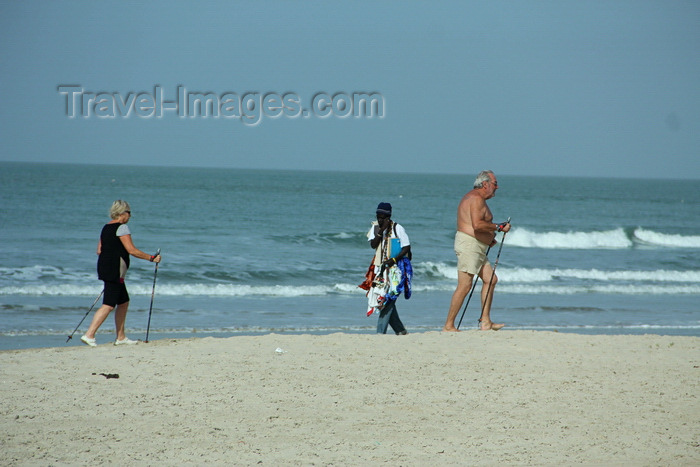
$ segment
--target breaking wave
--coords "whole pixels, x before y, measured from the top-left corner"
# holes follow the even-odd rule
[[[502,267],[497,271],[500,278],[499,291],[503,293],[532,294],[569,294],[592,293],[615,294],[700,294],[700,271],[690,270],[619,270],[539,268],[512,268]],[[254,297],[293,297],[362,294],[366,293],[357,287],[357,283],[302,284],[298,285],[270,284],[251,285],[228,283],[176,283],[162,282],[157,284],[157,294],[165,296]],[[65,283],[8,285],[0,287],[0,296],[16,295],[35,296],[97,296],[102,288],[92,280],[88,282],[76,284]],[[453,264],[425,262],[415,264],[414,291],[450,291],[454,289],[457,273]],[[152,284],[134,282],[129,283],[129,294],[134,295],[149,295],[152,291]]]
[[[639,246],[647,246],[669,248],[700,248],[700,236],[696,235],[667,234],[641,228],[627,230],[620,228],[604,231],[578,232],[537,232],[523,228],[514,228],[508,235],[507,239],[508,245],[526,248],[559,249],[627,249]]]

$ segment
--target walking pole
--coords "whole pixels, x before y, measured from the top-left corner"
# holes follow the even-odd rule
[[[154,296],[158,267],[159,263],[156,263],[155,267],[153,284],[150,304],[149,311],[147,329],[145,343],[149,343],[149,334],[151,318]],[[160,255],[160,247],[154,256]]]
[[[103,289],[95,300],[90,308],[78,324],[74,330],[68,337],[66,341],[67,344],[72,338],[74,334],[81,325],[85,319],[89,314],[94,307],[95,305],[102,295],[104,291],[104,289]]]
[[[481,315],[482,317],[485,306],[487,300],[493,283],[493,279],[495,275],[495,272],[499,262],[500,256],[505,239],[507,232],[504,232],[503,235],[495,263],[492,272],[491,280],[490,280],[486,295],[486,299],[482,305],[481,314],[479,321],[481,321]],[[510,216],[505,224],[510,223]]]
[[[476,287],[479,277],[480,276],[476,275],[472,288],[462,313],[459,320],[457,327],[458,330],[460,326],[470,301]],[[486,253],[486,257],[489,254],[491,247],[489,246]]]

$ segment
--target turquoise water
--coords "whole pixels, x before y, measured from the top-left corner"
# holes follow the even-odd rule
[[[379,201],[392,202],[395,220],[405,226],[413,246],[414,295],[397,303],[400,314],[410,333],[441,329],[456,280],[456,261],[452,248],[457,202],[470,187],[478,167],[469,175],[397,175],[354,173],[0,163],[0,349],[68,345],[65,341],[102,289],[95,272],[97,239],[112,201],[121,197],[131,204],[133,217],[129,224],[137,247],[151,254],[161,247],[164,261],[158,269],[150,336],[229,335],[274,332],[374,332],[375,318],[365,318],[365,292],[357,288],[372,257],[365,236]],[[700,181],[520,177],[499,175],[500,190],[489,203],[497,221],[512,217],[513,230],[506,237],[498,270],[500,281],[492,313],[495,320],[508,323],[507,329],[537,329],[589,333],[700,335]],[[132,298],[127,327],[130,337],[144,338],[155,270],[152,263],[134,259],[126,281]],[[472,302],[461,328],[473,329],[480,310]],[[112,340],[113,321],[109,318],[98,335],[98,342]]]

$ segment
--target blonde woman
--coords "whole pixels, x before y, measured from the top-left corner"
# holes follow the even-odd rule
[[[116,338],[113,345],[131,345],[139,342],[129,339],[125,334],[125,322],[129,304],[129,297],[124,280],[130,261],[130,256],[158,263],[162,261],[160,255],[152,256],[136,248],[133,243],[130,230],[127,225],[131,217],[130,205],[124,200],[115,200],[110,209],[111,221],[103,227],[97,247],[98,260],[97,264],[98,278],[104,282],[103,305],[96,311],[90,326],[85,334],[81,337],[81,341],[87,345],[93,347],[97,345],[95,335],[97,331],[112,310],[116,309],[115,316]]]

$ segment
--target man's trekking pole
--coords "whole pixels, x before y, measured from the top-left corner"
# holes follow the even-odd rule
[[[154,296],[156,281],[157,274],[159,263],[156,263],[154,273],[154,278],[153,282],[151,298],[149,310],[147,329],[145,343],[149,343],[149,336],[150,326]],[[159,248],[154,256],[160,255],[160,250]]]
[[[95,305],[102,295],[104,291],[104,289],[103,289],[95,300],[90,308],[78,324],[74,330],[68,337],[66,341],[67,344],[72,338],[74,334],[78,329],[94,307]]]
[[[483,312],[485,307],[486,301],[488,301],[489,294],[493,283],[493,277],[494,279],[496,269],[499,263],[500,256],[507,232],[504,232],[499,248],[498,254],[492,270],[492,275],[489,284],[484,302],[482,305],[481,314],[479,321],[481,321],[481,316],[483,316]],[[507,221],[503,224],[509,224],[511,219],[510,216]]]

